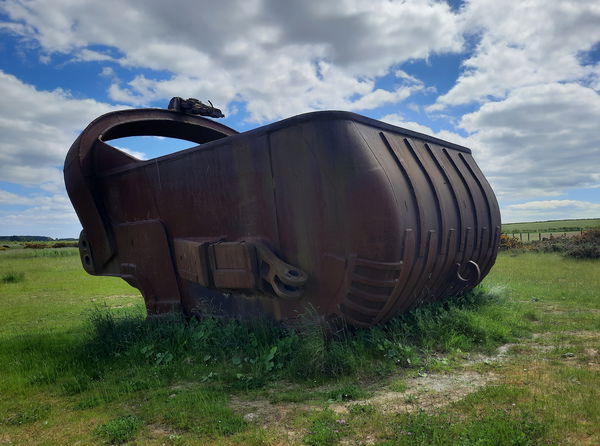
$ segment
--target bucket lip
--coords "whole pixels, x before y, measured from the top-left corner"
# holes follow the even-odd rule
[[[473,153],[470,148],[419,132],[391,124],[352,112],[340,110],[324,110],[309,112],[285,118],[281,120],[239,133],[230,127],[208,118],[200,118],[206,120],[211,121],[216,125],[235,133],[226,138],[236,137],[239,135],[251,135],[255,133],[272,132],[298,123],[310,121],[343,120],[349,120],[401,134],[409,137],[413,137],[445,147],[461,151],[469,154]],[[168,110],[156,108],[143,108],[141,109],[133,109],[111,112],[98,118],[99,119],[112,114],[130,113],[134,111],[143,114],[143,112],[169,112]],[[197,118],[194,114],[190,116]]]
[[[349,120],[397,133],[436,144],[445,147],[461,151],[469,154],[473,153],[470,148],[438,138],[422,133],[391,124],[361,115],[353,112],[337,110],[319,111],[309,112],[290,117],[279,121],[244,132],[241,134],[249,134],[256,131],[273,131],[294,124],[307,121],[334,120]]]
[[[148,113],[147,119],[152,120],[155,113],[172,113],[196,120],[210,121],[211,123],[235,133],[220,139],[202,144],[147,160],[137,160],[134,166],[139,167],[152,163],[176,159],[190,152],[200,150],[212,150],[227,142],[232,142],[238,138],[256,137],[275,132],[282,129],[307,122],[330,121],[349,121],[363,124],[375,128],[396,133],[406,137],[413,138],[465,153],[473,154],[469,148],[422,133],[390,124],[352,112],[337,110],[314,111],[297,115],[239,133],[235,130],[214,120],[193,115],[187,115],[159,108],[144,108],[140,109],[128,109],[110,112],[97,118],[88,127],[92,127],[95,123],[107,118],[120,115],[136,114],[141,121],[145,120],[144,113]],[[100,176],[110,176],[128,170],[133,166],[127,165],[104,173]]]

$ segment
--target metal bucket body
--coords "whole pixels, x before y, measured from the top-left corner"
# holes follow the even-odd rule
[[[88,127],[71,147],[64,167],[67,189],[83,227],[80,249],[85,270],[92,274],[121,276],[143,293],[149,315],[176,310],[191,314],[213,314],[240,317],[266,314],[278,320],[290,320],[311,309],[326,318],[341,318],[351,325],[365,327],[384,321],[412,307],[471,289],[485,276],[495,261],[500,230],[500,215],[494,193],[474,161],[469,149],[347,112],[318,112],[301,115],[240,134],[211,120],[165,110],[145,109],[116,112],[100,117]],[[108,145],[105,140],[134,135],[160,135],[192,140],[202,145],[148,161],[139,161]]]

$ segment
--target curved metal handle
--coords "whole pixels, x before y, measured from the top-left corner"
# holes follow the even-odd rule
[[[467,284],[470,283],[478,283],[481,277],[481,272],[479,267],[477,263],[472,260],[469,260],[466,265],[471,267],[475,272],[475,279],[465,279],[460,273],[461,268],[461,264],[457,262],[457,270],[456,274],[458,279],[463,282]]]
[[[239,133],[224,125],[199,116],[188,115],[161,109],[134,109],[108,113],[91,122],[72,145],[65,159],[64,171],[65,183],[68,194],[75,208],[92,250],[93,260],[97,273],[101,272],[102,267],[111,259],[116,251],[115,241],[102,198],[94,186],[94,178],[101,172],[140,161],[103,142],[121,137],[145,135],[175,137],[202,144]]]
[[[196,143],[201,144],[240,133],[234,129],[209,119],[196,115],[185,114],[170,110],[152,109],[140,109],[136,110],[127,110],[106,115],[100,118],[104,118],[104,127],[97,135],[99,140],[106,141],[118,138],[134,136],[162,136],[188,140]]]

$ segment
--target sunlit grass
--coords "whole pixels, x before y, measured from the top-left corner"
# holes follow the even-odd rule
[[[335,444],[351,440],[359,443],[369,437],[385,444],[489,444],[535,444],[591,444],[600,439],[600,380],[596,353],[600,348],[600,262],[566,259],[557,255],[503,253],[481,289],[472,295],[420,309],[378,328],[328,335],[316,323],[299,332],[265,321],[247,323],[207,320],[186,322],[176,317],[160,321],[146,320],[142,300],[137,291],[118,279],[85,275],[76,255],[42,257],[0,252],[0,275],[15,275],[21,279],[0,282],[0,306],[3,316],[0,333],[0,431],[16,444],[54,444],[138,441],[144,444]],[[360,403],[383,387],[400,394],[406,391],[407,377],[420,373],[454,373],[466,351],[492,355],[497,345],[513,342],[510,361],[476,367],[493,370],[498,381],[439,411],[419,412],[419,398],[409,405],[417,412],[390,416],[371,403]],[[293,436],[245,418],[231,404],[233,397],[250,401],[255,397],[277,405],[297,405],[284,422],[297,432]],[[348,405],[350,411],[342,417],[326,409],[331,404]]]

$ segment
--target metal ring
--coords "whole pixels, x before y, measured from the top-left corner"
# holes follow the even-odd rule
[[[467,265],[471,265],[472,269],[474,269],[476,278],[473,280],[466,279],[460,274],[461,264],[457,262],[457,273],[456,273],[459,280],[466,283],[471,283],[469,282],[475,283],[479,282],[481,276],[481,272],[479,267],[477,263],[472,260],[467,261]]]

